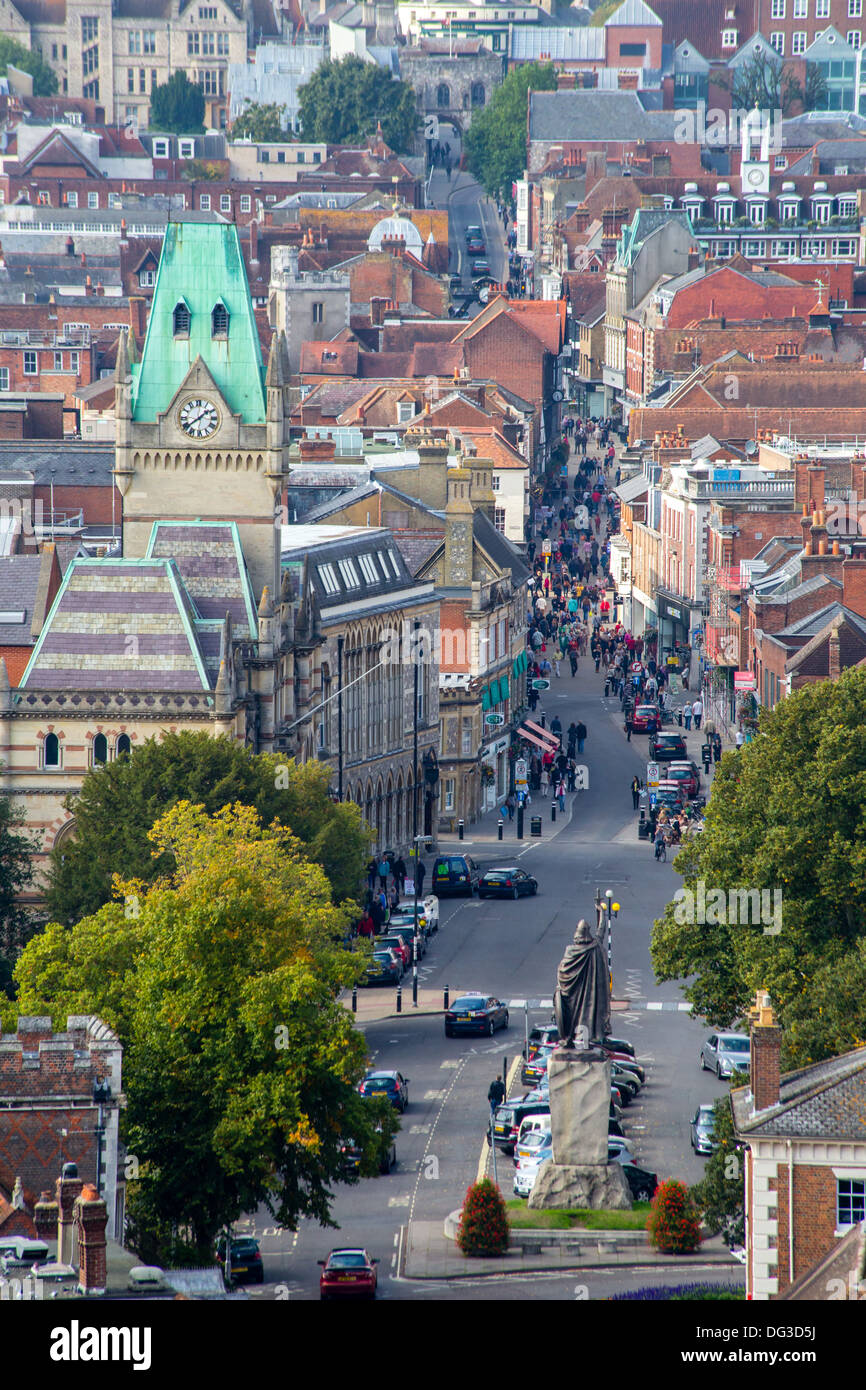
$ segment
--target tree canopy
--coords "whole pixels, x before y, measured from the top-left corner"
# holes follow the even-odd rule
[[[130,754],[89,772],[78,795],[67,799],[67,808],[75,817],[75,835],[51,853],[47,899],[50,913],[68,926],[111,901],[114,873],[149,883],[172,868],[170,858],[155,854],[148,834],[158,817],[182,799],[201,805],[212,814],[235,802],[255,808],[266,825],[279,818],[304,844],[306,852],[326,873],[336,903],[355,896],[362,880],[368,841],[357,807],[347,802],[336,804],[328,796],[329,770],[320,764],[298,765],[271,755],[255,755],[231,739],[213,738],[205,732],[182,731],[149,740]]]
[[[866,670],[853,667],[836,681],[810,684],[761,715],[759,736],[740,750],[725,754],[717,768],[703,832],[686,844],[674,863],[687,889],[696,895],[701,881],[708,901],[713,890],[780,893],[780,931],[773,924],[741,925],[728,919],[742,912],[706,910],[707,922],[689,921],[685,903],[671,902],[652,930],[651,954],[657,980],[693,978],[683,992],[711,1025],[728,1027],[743,1017],[758,989],[767,989],[782,1027],[785,1064],[802,1065],[852,1049],[866,1041]]]
[[[286,109],[285,104],[272,103],[268,104],[252,103],[233,121],[230,133],[233,140],[248,138],[258,142],[275,142],[292,138],[292,133],[283,128],[281,118]]]
[[[718,83],[730,91],[734,108],[748,112],[756,108],[767,113],[781,112],[786,117],[796,103],[800,103],[805,111],[815,109],[825,96],[827,89],[825,78],[815,64],[807,64],[805,88],[800,82],[793,68],[782,60],[776,51],[755,50],[747,59],[737,66],[729,77],[719,76]]]
[[[32,881],[32,855],[37,847],[36,838],[22,832],[26,821],[25,815],[5,791],[0,790],[0,998],[4,995],[12,996],[12,970],[19,953],[37,927],[35,922],[21,906],[19,895]]]
[[[163,84],[157,85],[151,93],[149,125],[152,130],[171,132],[177,134],[201,134],[204,129],[205,102],[202,87],[190,81],[185,71],[179,69]]]
[[[160,863],[173,867],[158,883],[117,879],[115,900],[69,930],[56,923],[28,944],[15,968],[21,1013],[47,1013],[62,1027],[68,1014],[96,1014],[116,1030],[124,1049],[125,1135],[132,1247],[149,1263],[210,1261],[217,1233],[263,1203],[281,1226],[293,1228],[303,1215],[331,1225],[332,1184],[342,1177],[341,1141],[350,1136],[363,1148],[367,1173],[396,1126],[387,1103],[366,1102],[355,1090],[366,1066],[366,1043],[336,996],[362,973],[369,951],[348,952],[342,943],[350,911],[335,905],[323,870],[309,861],[299,840],[277,823],[265,828],[253,808],[234,804],[212,815],[183,801],[164,814],[150,835]]]
[[[59,87],[57,75],[39,53],[26,48],[8,35],[0,35],[0,74],[6,74],[9,65],[24,70],[33,77],[33,96],[51,96],[57,93]]]
[[[415,91],[409,84],[394,79],[386,69],[353,56],[338,60],[330,60],[322,64],[299,92],[299,112],[304,140],[332,144],[355,144],[374,134],[380,122],[385,142],[397,152],[412,153],[418,118]]]
[[[504,195],[510,198],[512,182],[522,178],[526,164],[526,127],[529,90],[557,90],[556,72],[552,64],[529,63],[521,66],[509,73],[484,108],[473,113],[472,122],[464,137],[463,147],[468,168],[490,196]]]

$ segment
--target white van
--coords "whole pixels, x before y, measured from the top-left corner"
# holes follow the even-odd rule
[[[530,1132],[549,1132],[551,1128],[551,1122],[550,1111],[526,1116],[522,1122],[518,1131],[517,1146],[522,1143]]]

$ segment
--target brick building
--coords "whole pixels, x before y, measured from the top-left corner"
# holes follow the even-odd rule
[[[30,1215],[44,1190],[54,1191],[56,1175],[67,1161],[77,1164],[80,1178],[98,1186],[107,1201],[110,1235],[121,1239],[124,1225],[124,1185],[118,1154],[119,1114],[122,1103],[122,1048],[115,1034],[97,1017],[70,1016],[64,1031],[54,1032],[50,1018],[20,1016],[15,1033],[0,1033],[0,1168],[20,1178],[26,1205]],[[99,1100],[94,1093],[95,1084],[106,1081],[110,1090]],[[101,1153],[97,1159],[97,1139],[101,1142]]]
[[[735,1137],[746,1146],[745,1202],[746,1220],[746,1298],[764,1301],[783,1293],[830,1252],[866,1214],[866,1047],[783,1075],[780,1071],[781,1034],[767,994],[759,992],[751,1020],[751,1085],[732,1091]]]

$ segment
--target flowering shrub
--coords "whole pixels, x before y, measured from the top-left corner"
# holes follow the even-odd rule
[[[457,1239],[458,1246],[466,1256],[494,1256],[502,1254],[508,1248],[509,1236],[505,1204],[500,1191],[489,1178],[485,1178],[468,1188],[463,1206]]]
[[[647,1222],[650,1243],[658,1250],[669,1253],[692,1253],[699,1247],[701,1239],[700,1223],[689,1191],[685,1184],[674,1178],[660,1184],[652,1201]]]
[[[743,1301],[745,1297],[744,1286],[731,1283],[709,1284],[695,1283],[669,1286],[652,1286],[611,1295],[607,1301]]]

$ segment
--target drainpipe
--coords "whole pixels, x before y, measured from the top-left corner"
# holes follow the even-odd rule
[[[794,1284],[794,1245],[793,1222],[793,1147],[792,1140],[787,1140],[788,1160],[788,1251],[789,1273],[789,1283]]]

